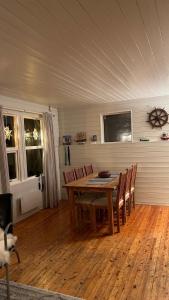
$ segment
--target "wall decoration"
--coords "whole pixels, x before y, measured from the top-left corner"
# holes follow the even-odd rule
[[[7,126],[4,128],[5,134],[5,139],[10,141],[10,140],[12,136],[12,130],[10,130],[9,126]]]
[[[169,140],[169,134],[165,133],[164,132],[161,136],[161,140]]]
[[[62,141],[64,146],[64,150],[65,166],[70,165],[71,165],[70,149],[69,145],[73,144],[72,143],[72,136],[70,135],[65,135],[62,137]]]
[[[145,142],[149,142],[150,141],[149,138],[145,137],[140,137],[140,139],[138,140]]]
[[[163,109],[161,108],[155,108],[149,113],[148,114],[148,118],[147,122],[149,122],[151,124],[152,128],[162,128],[167,122],[168,124],[168,114],[165,110],[163,107]]]
[[[70,149],[69,145],[64,145],[64,154],[65,162],[65,166],[69,165],[70,167],[71,163]]]
[[[96,144],[97,140],[97,135],[92,135],[91,138],[91,142],[95,142]]]
[[[70,135],[64,135],[63,138],[63,145],[71,145],[72,143],[72,136]]]
[[[39,134],[36,128],[34,128],[33,133],[32,132],[34,140],[38,140],[39,136]]]
[[[86,136],[86,132],[78,132],[76,135],[76,141],[78,144],[82,144],[86,143],[87,139]]]

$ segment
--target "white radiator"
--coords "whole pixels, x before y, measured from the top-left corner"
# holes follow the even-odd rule
[[[32,191],[34,192],[29,191],[28,193],[23,195],[21,198],[21,214],[24,214],[30,211],[35,209],[40,206],[41,192],[39,191]]]

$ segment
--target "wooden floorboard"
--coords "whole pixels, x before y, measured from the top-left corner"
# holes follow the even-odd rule
[[[91,233],[89,228],[79,233],[75,233],[71,231],[69,219],[69,208],[64,202],[59,209],[50,209],[44,210],[25,220],[16,225],[15,232],[18,236],[18,248],[21,258],[21,264],[16,263],[16,258],[13,253],[10,268],[10,279],[14,281],[42,288],[47,288],[51,290],[80,297],[85,299],[114,300],[130,299],[131,300],[158,300],[169,299],[169,207],[137,205],[135,211],[133,211],[125,226],[122,226],[121,233],[110,236],[105,236],[100,233],[96,234]],[[0,277],[4,276],[4,273],[1,269]]]

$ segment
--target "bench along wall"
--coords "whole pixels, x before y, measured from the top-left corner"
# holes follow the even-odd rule
[[[138,172],[136,184],[136,202],[141,203],[160,204],[169,205],[169,141],[161,141],[160,137],[163,132],[169,133],[169,124],[167,124],[161,129],[152,129],[149,123],[147,123],[147,114],[155,107],[165,108],[169,114],[169,97],[159,97],[155,98],[121,102],[110,104],[96,105],[78,108],[74,107],[70,109],[63,109],[59,111],[60,137],[68,133],[74,137],[78,131],[86,131],[87,135],[87,142],[83,145],[78,145],[74,142],[70,147],[71,153],[71,167],[64,166],[64,146],[60,145],[61,182],[63,185],[63,170],[83,165],[92,162],[96,170],[110,169],[115,170],[123,170],[136,161],[138,164]],[[121,143],[101,144],[100,114],[120,112],[132,109],[133,143]],[[97,135],[98,139],[97,144],[92,144],[90,140],[92,135]],[[146,137],[150,139],[150,142],[139,142],[140,137]],[[62,197],[66,198],[66,193],[62,189]]]

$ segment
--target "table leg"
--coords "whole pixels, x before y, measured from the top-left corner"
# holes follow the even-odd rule
[[[76,222],[75,217],[75,203],[74,194],[74,190],[71,188],[68,189],[68,190],[70,205],[70,220],[72,228],[73,229],[75,229]]]
[[[112,190],[108,190],[110,191],[107,191],[107,195],[108,207],[108,214],[109,226],[109,230],[110,234],[113,234],[114,232],[114,216],[113,212],[112,197]]]

